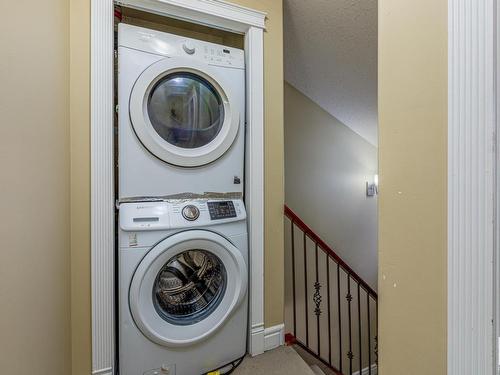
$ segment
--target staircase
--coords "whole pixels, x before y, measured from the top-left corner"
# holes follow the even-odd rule
[[[321,368],[317,365],[310,365],[311,369],[315,375],[326,375]]]
[[[299,354],[311,367],[315,374],[338,375],[377,375],[377,293],[318,236],[289,207],[285,206],[285,294],[285,324],[287,344],[293,345]]]

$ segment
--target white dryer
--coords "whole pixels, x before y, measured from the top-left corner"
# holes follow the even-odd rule
[[[121,204],[119,212],[119,359],[120,375],[200,375],[234,361],[246,354],[247,330],[247,264],[248,258],[246,216],[243,202],[239,200],[222,201],[198,200],[194,201],[183,201],[132,203]]]
[[[118,129],[119,199],[148,196],[163,196],[182,193],[229,192],[243,192],[245,135],[245,72],[244,51],[224,46],[125,24],[120,23],[118,29]]]

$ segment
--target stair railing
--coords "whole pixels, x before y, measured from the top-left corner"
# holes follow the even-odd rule
[[[285,206],[286,227],[285,240],[287,254],[286,275],[286,313],[285,324],[287,331],[286,342],[296,344],[334,371],[341,375],[376,375],[378,356],[377,333],[377,294],[349,265],[288,207]]]

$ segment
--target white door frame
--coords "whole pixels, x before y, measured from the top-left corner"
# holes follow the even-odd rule
[[[91,0],[91,7],[91,229],[92,309],[92,374],[112,375],[115,371],[115,333],[114,282],[114,211],[115,207],[113,153],[113,117],[114,113],[113,86],[113,61],[114,57],[113,36],[114,8],[113,0]],[[249,354],[256,355],[264,352],[264,244],[263,240],[264,226],[264,98],[263,63],[263,34],[265,27],[265,13],[218,0],[122,0],[119,4],[167,16],[234,32],[244,34],[247,78],[246,93],[247,100],[246,117],[247,126],[246,203],[248,214],[250,260],[249,307]]]
[[[494,67],[495,83],[495,96],[496,108],[495,113],[496,133],[496,141],[495,174],[496,184],[494,189],[495,193],[494,207],[496,208],[495,224],[494,261],[494,274],[495,282],[493,298],[496,303],[494,306],[495,311],[494,320],[495,331],[493,348],[495,352],[494,355],[495,360],[494,367],[496,367],[496,374],[500,375],[500,191],[500,171],[498,170],[500,167],[500,117],[500,20],[500,1],[495,0],[496,9],[495,28],[496,28],[495,63]]]
[[[448,0],[448,29],[449,33],[448,64],[449,71],[448,154],[448,374],[459,375],[479,374],[490,375],[495,374],[496,342],[495,324],[497,326],[496,305],[495,264],[498,252],[498,186],[498,150],[497,131],[498,127],[497,110],[497,56],[498,28],[496,0]]]

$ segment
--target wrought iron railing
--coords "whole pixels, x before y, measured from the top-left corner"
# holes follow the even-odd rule
[[[285,232],[286,262],[286,313],[285,322],[288,342],[297,344],[337,373],[347,375],[377,375],[378,346],[377,341],[377,293],[318,236],[289,208],[285,205],[286,228]]]

